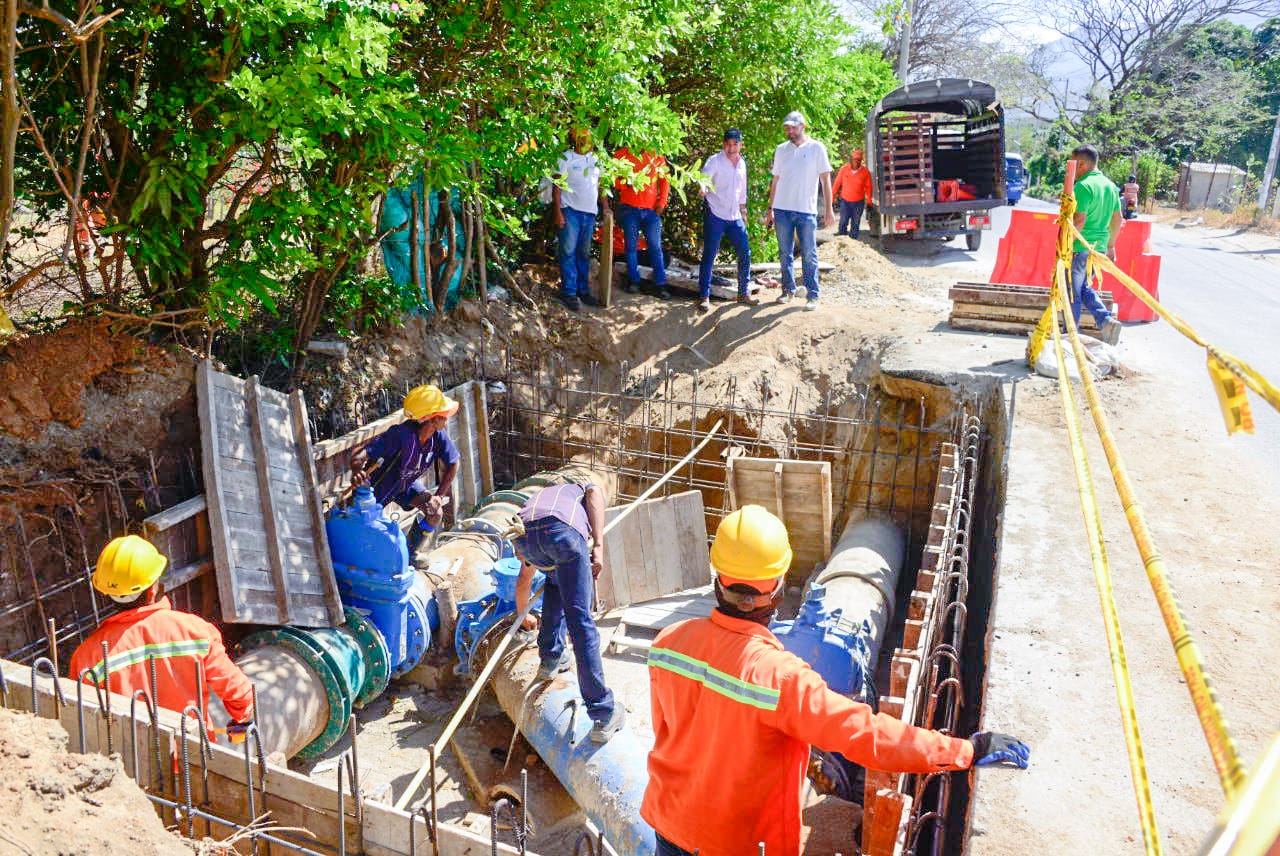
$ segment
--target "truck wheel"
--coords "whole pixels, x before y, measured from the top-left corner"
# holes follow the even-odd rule
[[[970,231],[965,233],[966,246],[969,251],[977,251],[981,245],[982,231]]]

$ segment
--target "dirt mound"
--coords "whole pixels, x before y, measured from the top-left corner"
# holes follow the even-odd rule
[[[835,237],[819,246],[819,260],[834,265],[834,269],[823,274],[820,282],[825,299],[836,299],[852,305],[869,304],[891,300],[900,295],[913,293],[920,290],[920,283],[867,243],[847,237]]]
[[[57,471],[76,468],[83,458],[99,461],[126,460],[163,447],[174,410],[192,396],[193,372],[190,363],[127,333],[113,332],[105,321],[74,321],[52,333],[27,337],[0,350],[0,467],[25,465],[27,478],[33,470]]]
[[[0,768],[6,771],[0,787],[0,815],[6,819],[0,831],[0,852],[36,856],[113,856],[120,853],[141,856],[191,856],[192,850],[180,839],[166,830],[148,799],[125,773],[118,757],[67,753],[67,733],[55,722],[0,708]]]

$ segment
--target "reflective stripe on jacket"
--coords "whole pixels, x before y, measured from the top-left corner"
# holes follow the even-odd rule
[[[158,706],[181,713],[186,706],[197,704],[197,667],[202,667],[205,689],[201,705],[207,710],[210,691],[217,693],[232,720],[247,721],[252,717],[252,687],[248,679],[227,655],[220,632],[214,625],[197,616],[172,609],[167,596],[150,605],[134,608],[108,617],[73,653],[69,668],[70,677],[76,679],[86,669],[91,670],[85,677],[86,682],[100,684],[107,679],[110,691],[129,697],[137,690],[150,690],[150,659],[155,658],[157,694]],[[104,640],[108,646],[108,655],[104,664],[102,649]],[[212,729],[216,724],[207,719],[206,726]]]
[[[755,853],[762,840],[769,856],[796,856],[800,853],[802,792],[811,746],[834,752],[871,769],[920,773],[968,768],[972,760],[972,743],[913,726],[832,692],[812,668],[787,651],[766,627],[715,611],[709,618],[684,621],[660,632],[648,656],[655,744],[648,761],[649,779],[640,815],[672,844],[704,856],[740,856]]]

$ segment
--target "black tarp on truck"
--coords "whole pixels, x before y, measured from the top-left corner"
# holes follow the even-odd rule
[[[866,126],[866,163],[872,175],[872,192],[866,209],[870,233],[877,238],[949,238],[964,234],[970,250],[978,249],[982,231],[991,227],[991,210],[1006,204],[1004,113],[993,86],[976,80],[944,78],[907,84],[886,95],[871,109]]]

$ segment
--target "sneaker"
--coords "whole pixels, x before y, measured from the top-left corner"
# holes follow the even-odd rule
[[[615,702],[613,709],[608,719],[603,722],[595,722],[589,734],[590,739],[597,743],[605,743],[624,726],[626,716],[625,709],[620,702]]]
[[[783,289],[776,298],[776,302],[781,303],[785,303],[789,301],[795,292]]]
[[[579,299],[583,305],[594,307],[599,307],[603,305],[601,300],[590,294],[584,294],[579,296]]]
[[[572,665],[573,661],[569,650],[566,648],[557,660],[553,660],[543,659],[540,663],[539,669],[537,675],[537,679],[541,681],[547,681],[552,679],[558,674],[563,673],[568,671]]]
[[[758,305],[762,302],[758,296],[750,294],[739,294],[737,298],[738,303],[746,305]]]
[[[1106,323],[1100,330],[1100,337],[1103,342],[1113,346],[1117,345],[1122,326],[1118,321],[1113,318]]]
[[[582,304],[576,296],[565,296],[561,295],[559,299],[567,309],[573,312],[580,312]]]
[[[819,302],[817,298],[810,298],[806,299],[805,311],[816,311],[818,308]]]
[[[702,312],[709,312],[711,309],[711,304],[709,298],[701,299],[697,305],[698,310]]]
[[[640,293],[641,289],[639,285],[633,282],[629,282],[625,287],[625,291],[630,294],[636,294]]]

